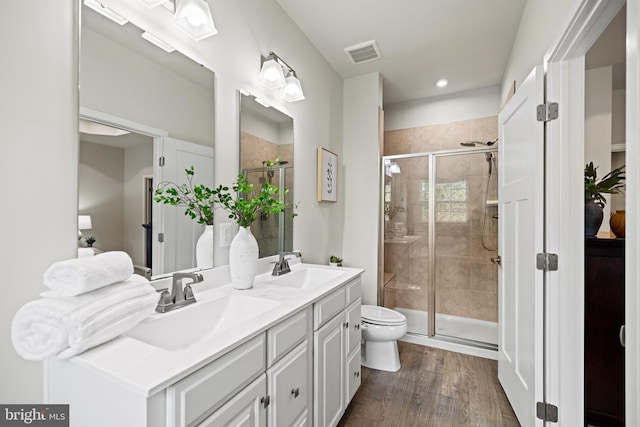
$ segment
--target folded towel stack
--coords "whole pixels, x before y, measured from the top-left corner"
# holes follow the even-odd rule
[[[45,274],[44,281],[49,290],[42,292],[43,298],[26,303],[13,317],[11,338],[16,352],[22,357],[29,360],[42,360],[55,355],[61,358],[69,358],[112,339],[127,331],[153,313],[159,297],[146,278],[132,273],[133,265],[128,255],[122,252],[105,252],[94,257],[69,260],[54,264]]]

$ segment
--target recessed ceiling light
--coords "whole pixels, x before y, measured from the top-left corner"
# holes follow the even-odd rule
[[[445,79],[438,79],[440,80],[436,81],[436,86],[440,88],[446,87],[449,83],[449,80]]]

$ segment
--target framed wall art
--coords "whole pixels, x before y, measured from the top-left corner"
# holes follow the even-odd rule
[[[317,201],[326,201],[337,202],[337,193],[338,177],[337,173],[338,169],[338,156],[335,154],[319,146],[318,150],[317,183]]]

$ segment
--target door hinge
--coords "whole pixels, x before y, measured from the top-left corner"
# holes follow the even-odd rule
[[[538,418],[544,421],[553,422],[558,422],[558,408],[557,406],[542,402],[537,402],[536,407],[536,413]]]
[[[160,167],[164,167],[165,163],[165,158],[164,156],[160,156],[159,159],[159,165]]]
[[[537,106],[537,121],[547,122],[558,118],[558,103],[554,102],[547,103],[541,104]]]
[[[158,233],[158,241],[159,243],[163,243],[164,241],[164,233]]]
[[[558,271],[558,255],[550,253],[538,253],[536,256],[536,266],[538,270],[547,271]]]

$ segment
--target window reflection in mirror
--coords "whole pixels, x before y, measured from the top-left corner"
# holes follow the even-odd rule
[[[241,173],[248,177],[249,181],[257,187],[269,183],[281,189],[287,189],[288,193],[282,196],[287,206],[286,212],[280,214],[258,219],[251,226],[251,230],[259,244],[259,257],[266,257],[277,254],[282,251],[291,251],[293,247],[294,193],[293,170],[294,139],[292,118],[273,107],[267,107],[257,102],[254,96],[241,94],[240,111],[240,165]],[[267,161],[275,162],[276,158],[280,160],[278,165],[271,167],[267,166]]]
[[[214,110],[213,73],[177,52],[167,53],[142,39],[140,29],[130,24],[120,26],[83,6],[82,17],[80,67],[80,92],[81,120],[80,141],[79,190],[78,215],[92,215],[92,229],[82,230],[84,237],[79,242],[79,255],[89,255],[110,250],[125,250],[134,262],[136,273],[156,277],[166,275],[178,270],[208,268],[213,264],[196,263],[195,244],[205,228],[183,214],[183,208],[159,204],[153,201],[153,193],[159,182],[170,181],[179,184],[187,181],[184,169],[195,166],[194,183],[213,187]],[[88,248],[85,238],[95,237],[92,248]],[[100,127],[97,122],[113,126]]]

